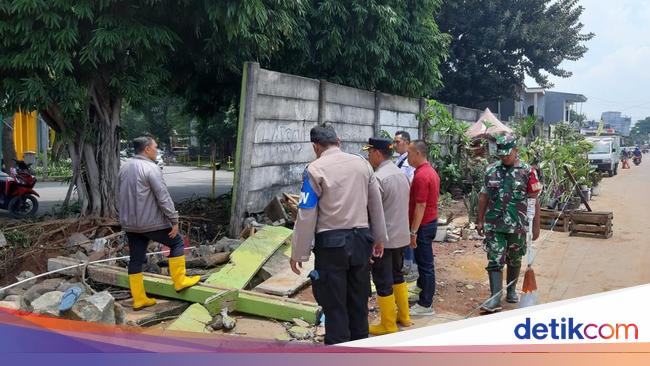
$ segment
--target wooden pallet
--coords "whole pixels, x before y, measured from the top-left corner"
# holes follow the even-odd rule
[[[571,223],[570,228],[570,236],[585,236],[606,239],[612,237],[613,233],[612,227],[613,227],[613,212],[597,212],[575,211],[570,214]]]
[[[556,219],[558,220],[557,223],[553,229],[553,231],[560,232],[565,232],[569,231],[570,221],[570,216],[565,212],[561,213],[557,211],[545,208],[540,209],[540,225],[541,229],[551,230],[552,226]]]

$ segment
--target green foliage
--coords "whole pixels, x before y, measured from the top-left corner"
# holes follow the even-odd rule
[[[647,144],[650,140],[650,117],[646,117],[645,119],[637,121],[637,122],[631,130],[629,138],[637,144]]]
[[[546,204],[551,198],[559,198],[563,201],[574,194],[573,185],[566,176],[562,166],[568,166],[570,170],[580,185],[584,184],[589,186],[593,184],[595,177],[593,176],[594,172],[590,167],[587,155],[594,145],[589,142],[567,123],[556,124],[553,139],[547,141],[539,137],[527,146],[520,147],[520,155],[523,160],[537,166],[541,171],[541,181],[544,187],[541,198],[542,204]]]
[[[450,34],[452,38],[447,61],[440,66],[445,86],[437,95],[443,100],[468,107],[476,107],[479,103],[514,96],[515,88],[523,85],[525,76],[530,74],[540,86],[549,87],[548,74],[560,77],[570,77],[572,73],[559,67],[564,60],[579,60],[587,50],[584,43],[593,37],[593,33],[582,33],[583,26],[579,19],[584,9],[578,5],[578,0],[490,0],[445,0],[441,9],[436,17],[441,31]]]
[[[447,55],[448,35],[440,32],[434,18],[441,4],[441,0],[411,0],[405,1],[383,0],[307,0],[305,15],[299,18],[295,36],[279,54],[272,58],[271,64],[273,69],[316,78],[323,78],[329,81],[359,88],[412,96],[426,96],[441,86],[441,76],[438,68]]]
[[[418,116],[420,123],[424,124],[426,131],[426,139],[429,145],[429,159],[433,163],[440,174],[441,182],[441,192],[446,192],[453,187],[461,187],[463,178],[463,174],[467,167],[467,157],[465,153],[470,141],[465,134],[469,126],[462,122],[454,119],[444,105],[434,100],[429,100],[424,112]]]
[[[72,162],[68,159],[62,159],[59,161],[50,161],[48,164],[48,170],[47,168],[48,177],[53,178],[61,178],[67,180],[71,178],[73,174],[72,166]],[[44,175],[44,170],[42,165],[38,165],[32,168],[36,176],[41,177]]]
[[[514,132],[516,136],[520,138],[527,139],[532,137],[535,126],[539,120],[534,116],[525,116],[527,117],[517,119],[512,127]]]

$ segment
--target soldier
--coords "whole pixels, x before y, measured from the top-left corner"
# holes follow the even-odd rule
[[[368,337],[368,299],[370,295],[370,275],[369,264],[371,256],[383,257],[383,244],[388,241],[379,185],[369,164],[362,157],[342,152],[339,147],[340,143],[333,127],[320,125],[310,130],[310,137],[317,159],[305,168],[297,218],[294,229],[290,264],[294,273],[300,274],[299,266],[309,259],[313,244],[315,259],[315,269],[310,275],[314,297],[322,308],[326,319],[325,344],[334,344]]]
[[[508,264],[506,283],[514,281],[507,289],[506,302],[515,303],[519,301],[516,291],[516,285],[520,270],[522,257],[526,252],[526,234],[528,226],[527,209],[527,198],[536,198],[542,188],[535,171],[527,164],[519,160],[516,139],[510,134],[497,136],[497,154],[500,160],[488,166],[485,176],[485,182],[480,193],[477,228],[480,235],[485,235],[484,248],[487,252],[488,264],[486,268],[489,276],[491,297],[481,308],[487,312],[495,312],[501,310],[501,294],[503,283],[503,267]],[[533,240],[539,236],[539,203],[537,203],[533,228]]]
[[[385,245],[383,257],[373,258],[372,269],[372,276],[376,287],[377,297],[380,313],[380,324],[369,326],[369,333],[373,335],[379,335],[391,333],[398,331],[397,322],[405,326],[411,326],[409,310],[408,293],[408,288],[402,272],[403,258],[403,249],[409,245],[410,239],[408,216],[409,200],[409,181],[405,174],[390,160],[392,153],[392,143],[391,139],[375,138],[370,138],[368,144],[364,148],[368,153],[368,160],[375,170],[375,174],[380,186],[388,236],[388,241]]]

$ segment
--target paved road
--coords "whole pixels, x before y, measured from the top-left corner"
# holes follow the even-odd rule
[[[567,233],[553,233],[547,242],[542,245],[534,265],[541,302],[549,302],[650,283],[650,226],[647,219],[650,206],[650,155],[645,155],[643,163],[639,167],[632,165],[630,170],[620,170],[617,176],[603,179],[601,195],[595,197],[590,203],[594,211],[614,211],[614,230],[613,237],[609,239],[592,239],[576,237],[569,237]],[[547,233],[542,230],[542,237]]]
[[[211,170],[180,166],[168,166],[163,169],[163,174],[172,198],[177,202],[182,201],[195,195],[200,196],[209,196],[211,192],[212,174]],[[62,202],[66,195],[68,186],[64,183],[48,182],[38,182],[35,189],[41,196],[39,200],[39,214],[43,214],[51,211],[54,207]],[[231,190],[233,182],[233,173],[226,171],[216,171],[216,179],[217,195],[227,193]],[[9,217],[6,211],[0,211],[0,219]]]

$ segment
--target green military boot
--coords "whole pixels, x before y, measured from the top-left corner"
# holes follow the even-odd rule
[[[506,283],[508,284],[515,280],[512,284],[507,287],[507,292],[506,301],[509,303],[519,303],[519,298],[517,294],[516,289],[517,282],[520,272],[521,266],[512,266],[508,265],[507,270],[507,276]]]
[[[501,271],[489,271],[488,273],[489,277],[491,296],[488,302],[484,304],[481,308],[483,310],[490,313],[496,312],[502,310],[501,301],[501,293],[503,285],[503,275]]]

